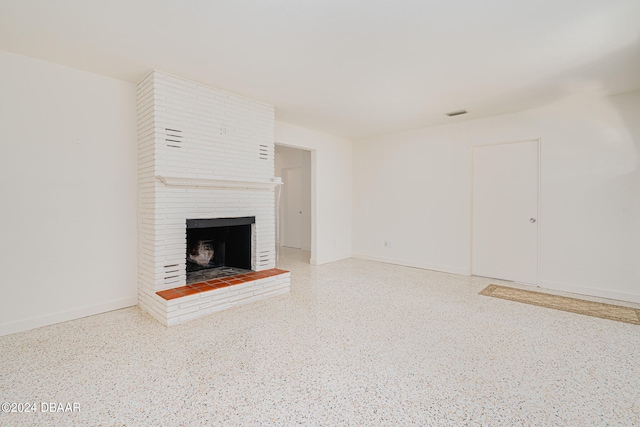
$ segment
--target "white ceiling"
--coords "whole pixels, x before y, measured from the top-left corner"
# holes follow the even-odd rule
[[[487,116],[538,107],[563,98],[625,92],[640,89],[640,0],[211,0],[0,0],[0,49],[10,51],[129,81],[135,83],[154,68],[274,105],[279,120],[346,137],[353,138]],[[470,114],[450,119],[444,113],[465,108]]]

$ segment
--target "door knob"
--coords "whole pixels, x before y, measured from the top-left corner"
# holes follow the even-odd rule
[[[536,218],[531,218],[529,219],[530,223],[534,223],[536,222]]]

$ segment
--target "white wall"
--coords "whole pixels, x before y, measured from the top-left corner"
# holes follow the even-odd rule
[[[353,142],[354,173],[353,251],[355,256],[462,274],[470,274],[470,184],[471,146],[540,138],[542,146],[541,162],[540,269],[540,285],[544,287],[640,302],[640,91],[606,98],[562,102],[535,110],[370,138]],[[392,248],[384,248],[384,240],[392,241]]]
[[[300,168],[301,172],[301,191],[300,204],[302,209],[301,222],[301,249],[307,251],[311,251],[311,172],[311,152],[307,150],[278,146],[275,153],[275,175],[279,177],[283,176],[282,170],[289,168]],[[280,233],[279,242],[283,242],[284,221],[286,221],[286,213],[281,200],[280,217]]]
[[[351,257],[352,176],[352,148],[349,140],[314,131],[286,123],[276,121],[276,144],[311,150],[312,174],[312,210],[315,214],[312,218],[311,264],[321,264]]]
[[[0,162],[0,196],[2,203],[0,227],[0,257],[2,292],[0,300],[0,335],[137,304],[136,271],[136,102],[135,85],[35,59],[0,51],[0,126],[2,130]]]

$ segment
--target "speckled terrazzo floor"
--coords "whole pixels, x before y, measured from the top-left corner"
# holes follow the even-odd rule
[[[477,295],[480,290],[496,280],[459,276],[354,259],[314,267],[298,260],[299,252],[283,250],[279,267],[292,271],[291,294],[218,313],[167,329],[135,307],[7,336],[1,338],[0,400],[12,402],[79,402],[81,410],[75,413],[0,413],[0,426],[177,426],[282,425],[363,426],[398,425],[451,426],[640,426],[640,326],[633,325]]]

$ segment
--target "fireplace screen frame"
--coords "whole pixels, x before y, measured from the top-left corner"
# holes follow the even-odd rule
[[[217,218],[195,219],[186,219],[186,237],[187,242],[186,253],[186,273],[188,274],[196,271],[209,270],[222,267],[227,267],[252,270],[253,246],[253,236],[255,224],[255,216],[249,217]],[[207,262],[207,254],[212,256]],[[199,262],[193,259],[194,254]]]

